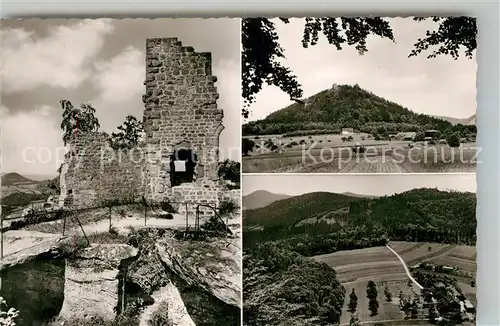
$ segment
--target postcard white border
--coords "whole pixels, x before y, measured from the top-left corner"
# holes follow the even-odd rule
[[[3,18],[64,18],[105,17],[122,18],[191,17],[283,16],[288,17],[342,15],[364,16],[369,15],[379,16],[440,15],[466,15],[478,17],[479,32],[477,58],[478,62],[477,95],[478,102],[477,117],[478,134],[477,143],[483,149],[478,158],[483,162],[477,168],[478,195],[477,217],[478,221],[477,236],[478,263],[477,280],[477,294],[478,302],[477,325],[490,326],[500,326],[500,285],[499,281],[500,217],[500,177],[499,173],[500,161],[500,123],[499,108],[500,98],[499,67],[500,41],[499,27],[500,5],[497,1],[471,2],[445,1],[388,1],[384,2],[370,1],[360,1],[296,2],[288,0],[278,1],[185,1],[139,2],[109,1],[105,2],[57,1],[52,2],[31,0],[26,2],[16,1],[2,1],[0,12]]]

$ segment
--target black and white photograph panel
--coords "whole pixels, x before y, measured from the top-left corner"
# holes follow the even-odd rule
[[[241,325],[242,268],[240,166],[241,157],[240,70],[241,23],[239,19],[54,19],[2,20],[2,141],[0,243],[0,324],[23,326],[150,326]]]
[[[242,114],[244,118],[242,129],[243,173],[471,173],[475,172],[479,150],[476,145],[476,40],[477,28],[475,18],[464,17],[328,18],[250,18],[242,20]]]
[[[475,325],[476,312],[476,178],[474,174],[318,175],[243,175],[243,325],[261,326],[268,325],[380,325]]]

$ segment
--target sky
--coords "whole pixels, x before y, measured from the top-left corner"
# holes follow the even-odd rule
[[[242,191],[244,196],[258,190],[265,190],[270,192],[279,194],[298,195],[313,192],[323,191],[327,192],[338,193],[350,192],[361,195],[369,195],[378,196],[391,195],[417,188],[436,188],[442,190],[452,190],[459,191],[476,192],[476,174],[417,174],[375,175],[339,175],[331,174],[317,175],[313,174],[309,175],[285,175],[243,175]]]
[[[393,18],[389,20],[392,27],[396,43],[376,36],[369,36],[367,40],[368,52],[361,56],[353,47],[346,46],[340,51],[328,43],[324,36],[320,33],[320,40],[316,46],[304,49],[301,43],[304,25],[304,19],[291,19],[289,25],[278,21],[276,25],[280,43],[283,48],[286,59],[282,61],[298,77],[298,81],[303,87],[304,99],[330,87],[334,84],[357,84],[364,89],[419,113],[457,118],[468,118],[476,113],[476,57],[469,59],[462,56],[457,61],[447,55],[428,60],[426,52],[416,57],[407,58],[418,38],[424,37],[427,30],[434,30],[437,24],[430,21],[416,22],[409,18]],[[292,104],[288,96],[277,88],[265,85],[250,108],[252,112],[249,121],[262,119],[271,113]]]
[[[90,103],[95,108],[102,130],[113,133],[129,113],[142,120],[144,106],[142,99],[145,89],[143,83],[145,79],[145,39],[152,37],[177,37],[186,46],[193,46],[196,52],[212,52],[212,72],[218,79],[216,84],[219,94],[218,107],[224,110],[224,122],[225,128],[220,137],[220,154],[222,159],[227,158],[239,160],[239,153],[234,150],[240,143],[240,19],[168,19],[78,20],[48,19],[42,20],[3,20],[1,31],[3,42],[1,54],[2,104],[1,136],[2,172],[17,172],[23,174],[36,174],[55,175],[64,151],[60,126],[62,111],[58,102],[62,99],[70,100],[75,106],[81,103]]]

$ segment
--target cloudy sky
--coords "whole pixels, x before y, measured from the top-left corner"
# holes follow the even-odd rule
[[[2,20],[2,64],[1,68],[2,88],[2,172],[18,172],[24,174],[55,174],[60,162],[56,163],[58,148],[62,148],[61,111],[58,100],[67,99],[77,106],[81,103],[91,103],[95,109],[103,131],[112,132],[130,114],[142,119],[144,107],[142,100],[145,76],[145,39],[151,37],[177,37],[187,46],[193,46],[197,52],[212,52],[213,74],[218,77],[217,87],[220,95],[218,105],[225,112],[224,124],[226,128],[221,135],[221,155],[237,160],[240,154],[233,150],[228,154],[230,148],[239,147],[240,99],[240,21],[236,19],[202,19],[108,20]],[[30,151],[24,159],[23,151],[35,147],[38,158]]]
[[[365,89],[417,112],[426,114],[459,118],[467,118],[476,113],[476,74],[477,66],[475,57],[471,59],[462,58],[455,60],[446,56],[426,60],[426,54],[410,58],[408,56],[418,38],[423,37],[428,29],[434,30],[437,25],[431,21],[416,22],[409,18],[395,18],[390,20],[397,43],[370,35],[367,41],[368,51],[361,57],[353,47],[345,47],[340,52],[321,35],[319,43],[315,46],[305,49],[301,45],[304,23],[304,19],[291,19],[289,24],[275,23],[286,58],[283,62],[297,75],[299,83],[303,85],[304,97],[308,97],[330,87],[334,84],[356,84]],[[250,107],[253,112],[249,120],[264,119],[268,114],[291,104],[289,96],[274,87],[266,86],[257,96],[257,101]]]
[[[243,175],[243,195],[247,195],[258,190],[266,190],[270,192],[283,194],[296,195],[312,192],[323,191],[337,193],[349,192],[357,194],[381,196],[399,193],[416,188],[437,188],[441,190],[454,190],[461,191],[476,192],[476,178],[475,174],[436,174],[432,175],[428,174],[382,175],[331,175]]]

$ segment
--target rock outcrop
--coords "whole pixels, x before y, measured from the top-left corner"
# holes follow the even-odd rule
[[[136,256],[138,252],[136,248],[123,244],[103,244],[99,245],[93,245],[86,249],[75,258],[67,261],[65,274],[64,301],[60,314],[60,318],[68,320],[75,319],[84,319],[90,317],[101,317],[107,320],[112,320],[116,315],[116,310],[119,299],[119,284],[118,275],[120,271],[119,268],[122,260]]]
[[[56,255],[58,244],[62,237],[61,235],[38,232],[34,231],[16,230],[12,230],[4,233],[4,256],[0,263],[0,270],[6,269],[16,265],[19,265],[38,258],[44,255]]]
[[[178,289],[174,286],[172,282],[168,281],[167,285],[155,291],[152,295],[155,303],[145,308],[140,317],[140,322],[139,326],[150,326],[149,322],[156,311],[163,303],[166,303],[168,307],[168,318],[171,326],[196,326],[185,306]]]
[[[241,263],[238,243],[239,239],[235,238],[233,239],[218,239],[207,242],[185,241],[177,241],[173,239],[162,239],[157,241],[156,245],[162,261],[175,273],[187,283],[190,285],[195,285],[210,293],[225,303],[232,306],[241,307]]]
[[[166,285],[169,280],[169,278],[160,258],[157,249],[154,244],[154,241],[144,241],[142,242],[139,250],[140,254],[138,259],[131,263],[127,270],[127,276],[128,280],[136,284],[147,294],[151,294],[157,289]]]

